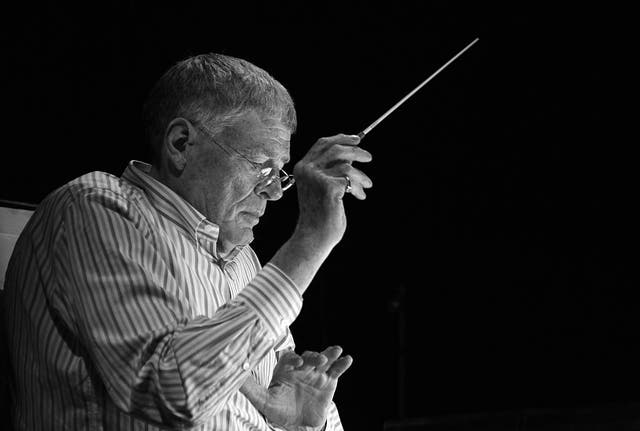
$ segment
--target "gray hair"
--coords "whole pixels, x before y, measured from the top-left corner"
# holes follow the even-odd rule
[[[175,118],[180,117],[207,123],[214,133],[218,133],[246,112],[254,110],[264,118],[278,118],[293,134],[297,124],[295,108],[291,97],[286,88],[264,70],[243,59],[212,53],[190,57],[177,63],[161,76],[151,91],[143,107],[143,120],[153,155],[157,159],[167,125]]]

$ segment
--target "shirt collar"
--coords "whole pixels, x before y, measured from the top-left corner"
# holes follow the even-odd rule
[[[236,247],[224,260],[219,257],[217,251],[217,242],[219,235],[219,226],[209,220],[174,191],[150,175],[151,166],[141,161],[131,160],[123,173],[122,178],[130,182],[143,190],[154,207],[159,212],[195,241],[198,246],[203,248],[210,253],[217,262],[222,265],[234,259],[242,247]]]

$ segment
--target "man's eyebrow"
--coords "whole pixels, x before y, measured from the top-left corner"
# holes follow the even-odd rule
[[[258,149],[257,149],[253,147],[250,147],[242,149],[243,154],[249,158],[252,159],[260,159],[266,157],[268,158],[268,155]]]
[[[287,140],[284,141],[280,139],[276,138],[268,138],[268,141],[277,141],[277,147],[263,147],[259,149],[254,146],[254,150],[258,150],[261,154],[270,159],[282,162],[282,164],[286,164],[290,161],[290,157],[288,149],[291,143]]]
[[[286,156],[283,156],[281,159],[282,164],[283,166],[290,162],[290,157]]]
[[[275,160],[273,161],[279,162],[283,165],[287,164],[290,160],[290,158],[288,155],[284,154],[278,157],[277,153],[273,152],[269,153],[262,154],[270,160]]]
[[[260,161],[273,160],[281,162],[283,166],[290,161],[289,155],[284,154],[278,158],[278,152],[273,151],[269,151],[261,148],[252,147],[247,149],[244,155],[250,159],[257,162]]]

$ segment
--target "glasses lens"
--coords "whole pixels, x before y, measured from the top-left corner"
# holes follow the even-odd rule
[[[259,185],[260,188],[268,187],[276,181],[280,183],[280,187],[283,192],[290,188],[294,185],[295,181],[293,176],[288,174],[283,170],[278,171],[280,172],[273,172],[273,168],[265,168],[260,172],[260,176],[262,179]]]
[[[273,168],[271,167],[265,167],[260,169],[259,173],[259,177],[264,180],[272,180],[273,174]]]

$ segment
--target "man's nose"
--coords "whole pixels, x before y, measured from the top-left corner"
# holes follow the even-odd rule
[[[271,181],[265,185],[259,184],[256,188],[256,194],[263,198],[267,200],[274,201],[282,198],[283,192],[280,181],[276,179]]]

